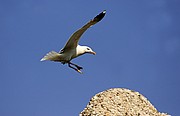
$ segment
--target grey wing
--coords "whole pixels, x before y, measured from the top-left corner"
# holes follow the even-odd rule
[[[105,15],[106,11],[105,10],[99,14],[92,20],[91,20],[87,23],[81,28],[78,30],[73,34],[72,35],[67,42],[65,46],[61,51],[62,52],[63,52],[69,49],[73,49],[77,47],[78,43],[79,40],[83,33],[90,27],[98,22],[102,20]]]

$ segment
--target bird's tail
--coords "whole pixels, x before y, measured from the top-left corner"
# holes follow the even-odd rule
[[[51,60],[49,61],[60,61],[60,54],[54,51],[52,51],[48,53],[39,61]]]

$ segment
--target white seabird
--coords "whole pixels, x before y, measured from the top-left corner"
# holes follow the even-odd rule
[[[90,27],[98,22],[102,20],[106,13],[105,9],[104,11],[99,14],[93,19],[91,20],[73,34],[72,35],[67,42],[64,47],[64,48],[59,51],[59,53],[58,53],[54,51],[52,51],[46,54],[40,61],[51,60],[49,61],[62,62],[60,63],[65,64],[67,63],[69,67],[75,70],[80,73],[82,73],[81,71],[82,67],[78,66],[78,65],[71,62],[71,60],[77,57],[86,53],[89,53],[94,55],[96,54],[90,47],[86,46],[84,46],[78,45],[78,42],[83,33]]]

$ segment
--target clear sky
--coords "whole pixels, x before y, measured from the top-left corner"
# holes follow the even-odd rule
[[[139,92],[148,98],[155,107],[161,112],[166,112],[174,116],[180,114],[179,103],[180,105],[180,25],[180,0],[174,0],[90,0],[92,1],[79,0],[0,0],[0,116],[77,116],[86,106],[92,96],[104,90],[117,87],[122,88],[128,88]],[[40,62],[40,59],[48,52],[53,50],[58,52],[64,45],[71,34],[103,10],[107,10],[107,13],[103,20],[88,30],[82,37],[80,41],[80,45],[88,45],[97,53],[96,56],[87,54],[78,58],[72,61],[83,67],[84,74],[80,74],[71,69],[67,65],[51,62]]]

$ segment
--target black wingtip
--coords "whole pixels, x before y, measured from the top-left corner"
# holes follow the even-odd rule
[[[93,20],[97,21],[98,22],[102,20],[106,13],[106,10],[104,10],[104,11],[97,15]]]

